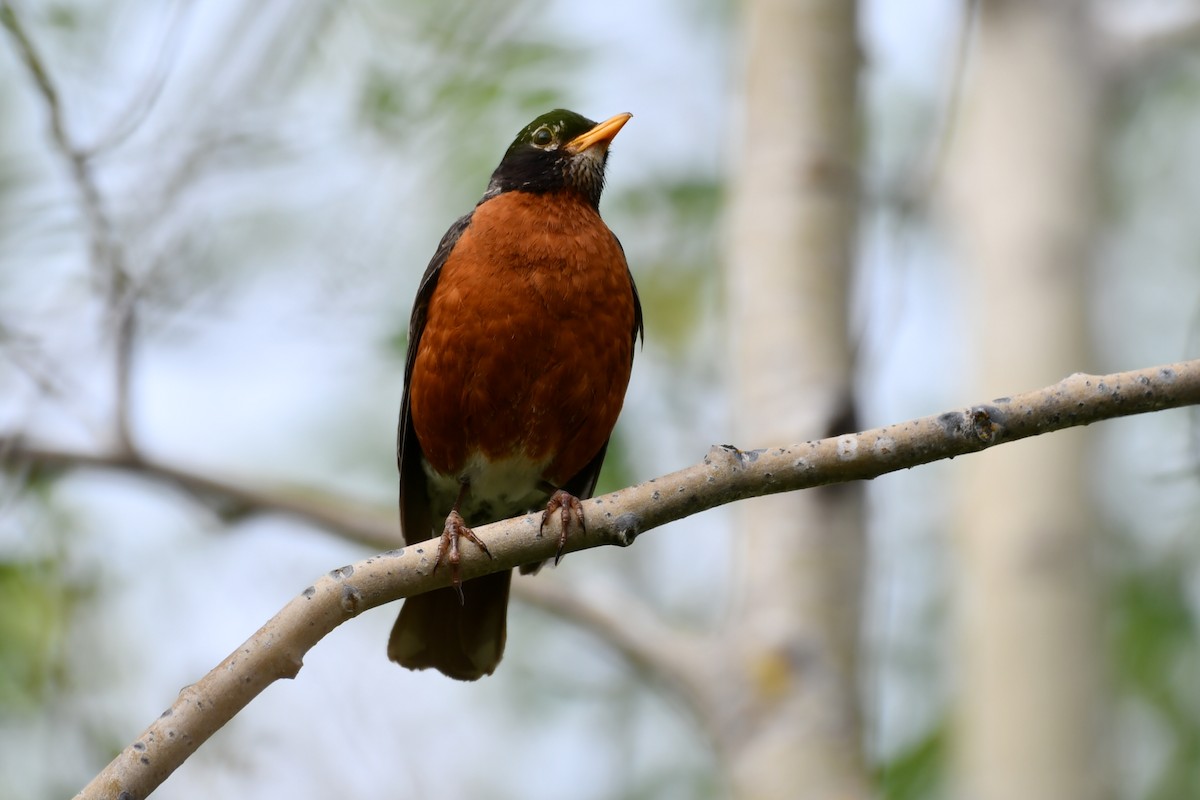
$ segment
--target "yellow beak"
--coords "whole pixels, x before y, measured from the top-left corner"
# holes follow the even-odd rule
[[[631,113],[620,113],[598,124],[588,131],[576,137],[567,143],[566,149],[572,152],[581,152],[591,147],[601,144],[607,146],[631,117]]]

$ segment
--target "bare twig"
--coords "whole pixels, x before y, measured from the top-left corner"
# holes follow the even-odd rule
[[[192,4],[177,1],[173,4],[172,17],[166,23],[154,62],[143,84],[130,97],[125,108],[115,115],[110,129],[87,148],[83,155],[90,159],[120,146],[138,129],[154,108],[161,96],[171,69],[179,53],[179,41],[185,27],[184,23]]]
[[[67,166],[87,222],[93,271],[98,282],[105,293],[114,330],[115,433],[118,444],[124,452],[134,452],[130,434],[128,397],[133,345],[135,294],[120,241],[114,234],[111,219],[103,196],[92,172],[87,152],[73,143],[68,132],[60,95],[37,48],[8,0],[0,0],[0,23],[8,32],[17,52],[28,71],[46,109],[50,138],[55,150]]]
[[[114,325],[113,358],[115,400],[114,407],[114,432],[117,444],[121,451],[133,456],[136,452],[130,421],[131,417],[131,392],[134,355],[138,325],[137,298],[134,290],[122,293],[110,307],[112,321]]]
[[[245,482],[219,478],[135,454],[111,453],[93,453],[31,444],[18,436],[0,437],[0,460],[12,464],[26,464],[54,468],[83,467],[129,471],[176,486],[202,499],[213,501],[224,516],[236,517],[251,513],[280,513],[303,519],[373,547],[395,547],[402,543],[395,511],[374,511],[353,500],[306,487],[292,489],[252,487]]]
[[[1074,375],[1047,388],[868,431],[782,447],[745,451],[729,446],[713,447],[702,463],[583,503],[588,522],[587,536],[570,536],[565,549],[572,552],[604,544],[628,545],[641,533],[664,524],[739,499],[847,481],[867,479],[930,462],[980,451],[995,445],[1117,417],[1200,403],[1200,359],[1106,376]],[[237,650],[195,684],[185,688],[175,702],[78,794],[77,798],[145,798],[188,757],[270,683],[297,675],[305,653],[334,628],[368,609],[448,584],[448,570],[432,571],[438,543],[431,541],[388,552],[329,572],[303,591]],[[479,527],[475,532],[488,543],[492,559],[473,549],[465,550],[460,573],[464,580],[555,556],[558,531],[540,531],[540,513]],[[716,694],[718,686],[701,686],[698,691]]]
[[[0,23],[8,32],[41,97],[46,110],[51,140],[57,153],[67,164],[87,219],[94,263],[104,273],[99,276],[110,291],[122,290],[127,279],[119,247],[112,234],[112,226],[100,191],[91,171],[86,153],[74,145],[67,131],[64,113],[59,93],[37,49],[8,0],[0,0]]]
[[[520,600],[541,610],[587,629],[616,650],[632,665],[653,679],[662,682],[683,698],[706,724],[708,736],[715,743],[721,739],[716,726],[720,716],[711,705],[708,668],[717,661],[710,649],[715,645],[701,637],[667,625],[654,612],[627,593],[610,592],[602,602],[588,598],[560,578],[526,578],[513,583],[513,592]]]
[[[21,370],[38,389],[44,395],[59,397],[63,392],[48,360],[40,350],[34,337],[17,329],[8,323],[0,320],[0,350],[17,368]]]
[[[927,148],[918,161],[911,166],[895,194],[898,210],[904,217],[928,204],[934,190],[941,178],[953,140],[963,94],[963,85],[978,20],[980,0],[967,0],[962,5],[962,18],[959,25],[949,77],[941,105],[937,112],[934,130]]]

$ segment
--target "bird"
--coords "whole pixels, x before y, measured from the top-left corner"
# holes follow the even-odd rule
[[[543,527],[557,514],[560,521],[559,557],[571,522],[586,530],[581,501],[592,496],[630,379],[635,349],[644,336],[641,303],[622,245],[598,213],[610,144],[632,115],[623,112],[598,123],[570,110],[557,109],[538,116],[518,133],[492,174],[480,201],[446,231],[420,282],[410,318],[397,443],[401,531],[407,544],[440,538],[433,570],[448,565],[453,585],[405,599],[388,641],[388,658],[413,670],[433,668],[454,679],[472,681],[493,673],[504,654],[511,569],[460,582],[458,571],[462,539],[491,555],[472,527],[541,509]],[[536,572],[540,564],[522,566],[522,572]]]

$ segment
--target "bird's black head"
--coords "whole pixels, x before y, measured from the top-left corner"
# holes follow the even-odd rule
[[[537,117],[519,133],[492,176],[484,199],[509,191],[541,193],[565,189],[578,192],[594,206],[598,205],[603,186],[609,144],[632,114],[618,114],[599,124],[569,110],[557,109]]]

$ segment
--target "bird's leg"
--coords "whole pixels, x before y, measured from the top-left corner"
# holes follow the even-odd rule
[[[466,524],[459,510],[469,489],[469,482],[463,480],[458,495],[446,520],[439,542],[436,560],[433,569],[434,574],[443,562],[448,564],[451,574],[452,584],[458,593],[460,602],[465,601],[461,587],[460,566],[461,558],[459,546],[459,537],[468,539],[479,547],[489,558],[493,557],[488,548]]]
[[[548,502],[539,527],[539,534],[555,512],[559,512],[560,528],[558,546],[554,563],[556,567],[560,563],[567,538],[568,532],[572,518],[577,520],[581,531],[586,533],[586,527],[581,500],[562,489],[555,489]]]

